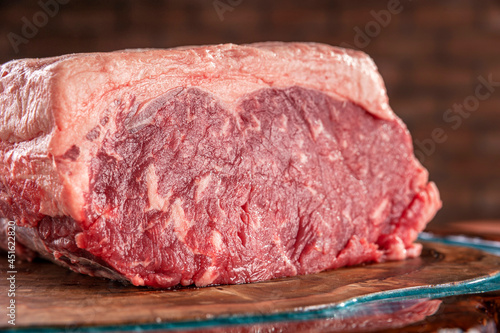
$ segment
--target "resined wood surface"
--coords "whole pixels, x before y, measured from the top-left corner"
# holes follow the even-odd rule
[[[200,288],[181,288],[173,290],[157,290],[144,287],[127,286],[113,281],[81,275],[42,260],[37,260],[31,263],[16,263],[16,328],[55,326],[115,325],[198,320],[229,315],[264,314],[306,310],[312,307],[334,305],[363,295],[403,288],[456,283],[500,273],[500,258],[474,249],[450,246],[434,243],[423,243],[424,249],[421,257],[404,261],[365,265],[334,270],[311,275],[300,276],[244,285],[229,285]],[[7,281],[4,276],[1,280],[1,289],[5,291],[0,294],[1,316],[6,319],[6,306],[9,302]],[[7,260],[0,260],[1,272],[8,271]],[[7,320],[1,320],[0,327],[8,328]]]

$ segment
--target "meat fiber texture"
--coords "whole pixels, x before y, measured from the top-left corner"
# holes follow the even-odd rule
[[[274,42],[238,46],[232,44],[157,50],[130,50],[107,53],[73,54],[54,58],[14,60],[1,66],[0,93],[0,160],[0,231],[10,219],[15,221],[18,246],[78,272],[156,287],[246,283],[316,272],[356,264],[418,257],[422,246],[413,242],[441,206],[437,187],[428,180],[428,173],[414,157],[411,138],[403,122],[391,111],[382,79],[371,58],[361,52],[312,43],[284,43]]]

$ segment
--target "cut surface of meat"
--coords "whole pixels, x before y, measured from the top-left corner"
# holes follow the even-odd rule
[[[17,222],[17,241],[25,248],[78,272],[156,287],[245,283],[314,272],[362,263],[404,259],[420,255],[420,245],[412,243],[441,206],[437,189],[413,154],[411,138],[404,124],[390,110],[382,80],[370,58],[363,53],[312,43],[265,43],[242,46],[224,45],[171,49],[70,55],[56,58],[19,60],[4,64],[0,70],[1,108],[0,159],[0,231],[9,219]]]

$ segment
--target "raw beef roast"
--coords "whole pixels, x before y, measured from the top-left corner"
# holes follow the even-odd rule
[[[157,50],[137,50],[106,53],[77,54],[45,59],[14,60],[0,67],[0,162],[0,231],[10,219],[17,223],[17,244],[80,273],[128,281],[139,286],[169,287],[177,285],[235,284],[310,273],[350,265],[419,256],[421,246],[412,243],[441,205],[438,192],[425,170],[414,157],[411,138],[404,124],[390,109],[383,82],[372,60],[364,53],[312,43],[264,43],[240,46],[224,45]]]

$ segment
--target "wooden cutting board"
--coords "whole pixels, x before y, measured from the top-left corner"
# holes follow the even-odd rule
[[[340,269],[307,276],[301,276],[245,285],[219,286],[203,288],[182,288],[174,290],[156,290],[143,287],[126,286],[116,282],[77,274],[48,262],[41,260],[30,263],[17,263],[16,286],[16,329],[31,327],[49,327],[118,325],[202,320],[227,316],[250,315],[265,315],[308,310],[352,302],[364,296],[406,288],[421,288],[439,285],[452,287],[478,279],[490,277],[500,274],[500,258],[474,249],[423,242],[425,248],[421,257],[404,261],[373,264]],[[6,279],[2,276],[0,300],[2,318],[6,318],[6,305],[8,301]],[[2,259],[0,266],[3,273],[7,271],[7,261]],[[13,328],[2,319],[0,328]]]

